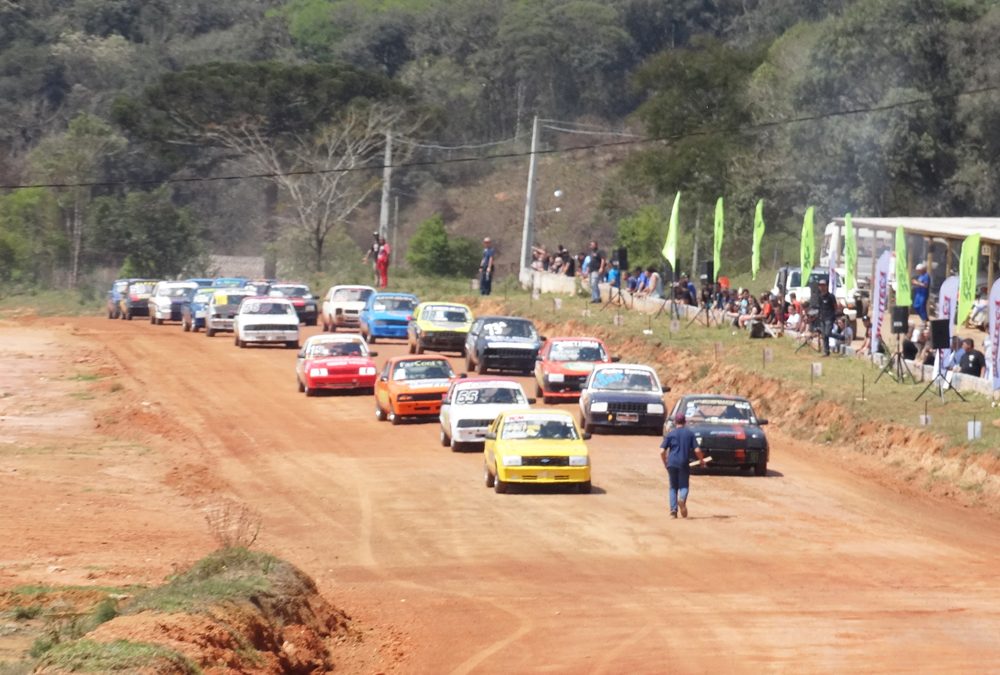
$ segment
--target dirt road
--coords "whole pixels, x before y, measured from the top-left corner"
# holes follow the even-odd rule
[[[0,534],[8,543],[0,584],[28,581],[46,570],[30,560],[58,545],[72,550],[63,562],[76,570],[113,555],[135,577],[145,568],[152,583],[170,562],[186,564],[212,547],[197,509],[218,496],[234,497],[264,514],[260,546],[297,564],[316,579],[324,595],[370,630],[369,649],[345,655],[345,672],[655,672],[869,670],[1000,671],[1000,525],[982,514],[907,497],[838,465],[844,455],[828,448],[800,443],[771,427],[772,470],[766,479],[738,473],[694,477],[687,521],[667,519],[665,480],[654,436],[596,435],[591,442],[595,494],[526,490],[500,496],[483,486],[481,453],[455,453],[439,446],[437,422],[399,426],[376,422],[371,397],[338,395],[307,398],[295,390],[293,350],[234,348],[232,338],[185,334],[177,327],[94,319],[35,323],[30,329],[61,346],[92,350],[125,388],[103,395],[141,402],[142,428],[161,439],[150,453],[134,452],[113,462],[142,478],[98,518],[85,516],[77,531],[67,532],[65,513],[78,512],[93,493],[56,486],[57,499],[44,494],[53,481],[33,481],[40,503],[58,502],[65,511],[16,508],[11,470],[27,460],[1,444],[0,490],[7,490]],[[403,352],[402,345],[378,343],[379,359]],[[63,457],[76,486],[89,478]],[[122,434],[121,420],[92,432]],[[0,328],[4,344],[19,328]]]

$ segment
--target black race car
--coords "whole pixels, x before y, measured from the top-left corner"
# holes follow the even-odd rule
[[[709,394],[683,396],[677,403],[668,419],[667,428],[671,428],[675,417],[681,412],[685,415],[687,427],[694,432],[706,458],[712,457],[711,467],[734,467],[742,469],[753,469],[756,476],[766,476],[769,457],[768,441],[762,427],[768,421],[758,417],[747,399],[741,397]]]
[[[665,413],[663,394],[671,388],[661,385],[656,373],[651,367],[638,364],[596,364],[582,389],[579,401],[582,426],[588,433],[599,427],[639,429],[659,435],[663,432]]]
[[[519,371],[526,374],[533,372],[543,340],[530,320],[518,317],[502,316],[488,316],[475,319],[465,341],[466,369],[484,375],[488,370],[511,371]]]

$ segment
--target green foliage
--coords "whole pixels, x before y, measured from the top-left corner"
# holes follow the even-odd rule
[[[15,620],[21,621],[34,619],[41,615],[43,608],[39,605],[32,605],[28,606],[17,606],[12,611],[12,615]]]
[[[49,668],[77,672],[113,672],[117,671],[140,672],[152,672],[199,673],[199,669],[195,664],[178,652],[155,644],[118,640],[111,642],[99,642],[91,640],[78,640],[70,643],[57,645],[46,651],[44,657],[38,666],[44,669]]]
[[[628,248],[630,266],[634,267],[640,266],[644,269],[650,266],[660,267],[663,259],[660,252],[665,240],[669,215],[656,206],[646,206],[633,215],[619,220],[617,233],[616,246]]]
[[[58,649],[67,647],[100,625],[118,616],[117,604],[111,598],[106,598],[99,603],[87,614],[54,621],[48,625],[44,634],[35,640],[30,649],[30,653],[33,658],[38,658]]]
[[[421,274],[439,276],[470,276],[478,270],[481,254],[476,242],[467,238],[451,236],[446,231],[442,217],[436,215],[419,225],[410,241],[406,257],[408,263],[413,270]]]

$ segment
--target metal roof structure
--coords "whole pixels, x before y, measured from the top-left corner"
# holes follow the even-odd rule
[[[938,237],[952,239],[962,239],[974,234],[980,234],[982,244],[1000,244],[1000,218],[903,217],[893,218],[852,217],[852,222],[855,228],[865,228],[889,230],[895,231],[897,227],[902,226],[905,232],[930,237]],[[835,218],[833,222],[843,226],[844,218]]]

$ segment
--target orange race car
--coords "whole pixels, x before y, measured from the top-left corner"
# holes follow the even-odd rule
[[[398,425],[404,417],[426,417],[435,418],[439,415],[443,396],[447,391],[455,374],[447,358],[422,355],[393,357],[384,366],[375,384],[375,415],[380,422],[387,419]]]
[[[609,356],[607,348],[600,339],[589,337],[553,337],[546,341],[539,353],[534,372],[536,383],[536,395],[547,403],[557,400],[565,400],[578,399],[584,383],[595,365],[600,363],[617,362],[620,358]]]

